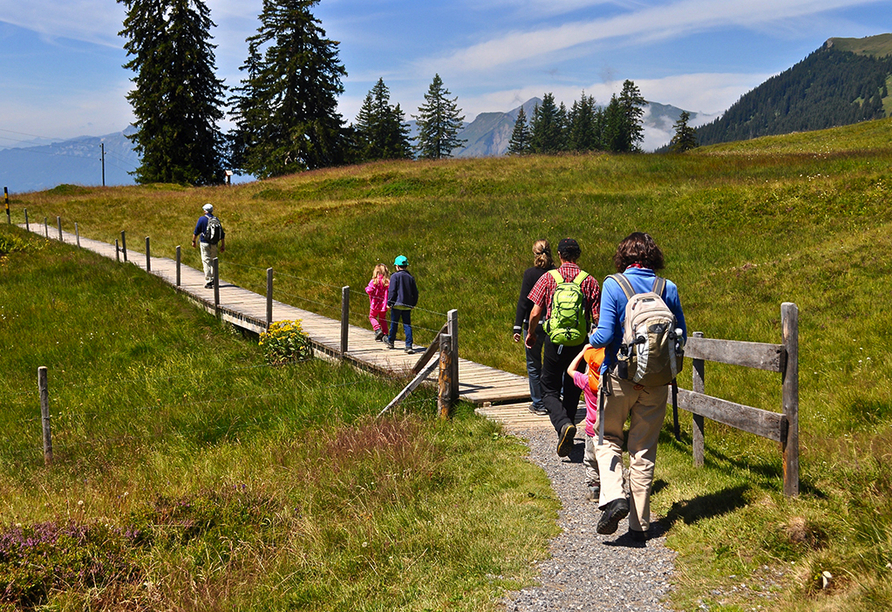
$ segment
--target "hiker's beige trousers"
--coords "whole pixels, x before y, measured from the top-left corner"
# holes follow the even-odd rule
[[[650,525],[650,494],[653,481],[658,439],[666,414],[669,386],[644,387],[608,374],[608,388],[611,394],[605,397],[603,416],[604,422],[604,443],[596,446],[596,453],[601,479],[601,488],[599,506],[603,508],[608,503],[623,496],[623,463],[622,459],[623,429],[626,421],[630,420],[627,447],[629,454],[630,484],[630,503],[629,528],[634,531],[647,531]]]

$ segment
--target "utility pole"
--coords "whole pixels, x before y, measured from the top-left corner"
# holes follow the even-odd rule
[[[104,142],[101,142],[101,161],[102,183],[103,188],[106,186],[105,175],[105,159]]]

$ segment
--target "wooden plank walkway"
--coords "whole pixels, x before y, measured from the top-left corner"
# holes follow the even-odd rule
[[[491,419],[524,427],[551,426],[548,418],[528,413],[529,389],[527,378],[459,358],[459,399],[481,406],[477,411]],[[180,285],[176,288],[176,261],[169,258],[152,256],[149,263],[150,273],[161,278],[211,314],[218,313],[221,319],[256,333],[266,331],[267,297],[221,280],[219,287],[219,309],[214,306],[214,290],[205,288],[204,272],[185,265],[180,265]],[[344,358],[361,368],[389,375],[409,376],[412,368],[420,357],[420,351],[411,356],[398,349],[390,350],[375,340],[373,331],[350,324],[348,334],[348,351]],[[273,299],[273,321],[300,319],[316,350],[328,355],[340,357],[341,322]],[[64,243],[75,245],[79,242],[81,247],[111,259],[119,257],[116,245],[81,237],[62,231],[61,238]],[[145,252],[127,248],[127,262],[145,270],[147,266]],[[58,241],[59,229],[31,223],[30,231]]]

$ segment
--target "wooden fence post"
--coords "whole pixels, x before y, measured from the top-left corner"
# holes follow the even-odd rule
[[[783,411],[787,421],[787,431],[783,443],[783,449],[784,495],[789,496],[798,496],[799,492],[799,380],[798,371],[798,308],[794,303],[784,302],[781,307],[781,313],[783,332],[783,341],[786,352],[786,364],[784,369],[782,391]]]
[[[704,428],[705,420],[703,416],[692,412],[692,439],[693,465],[701,468],[704,464],[704,436],[705,432]],[[692,391],[702,394],[705,394],[705,361],[701,359],[692,359],[693,378],[692,385]],[[693,336],[697,338],[703,338],[703,332],[694,332]]]
[[[441,334],[439,338],[439,364],[438,393],[438,416],[442,419],[448,419],[452,403],[452,391],[453,383],[452,374],[453,370],[452,365],[453,350],[452,343],[452,337],[447,334]]]
[[[49,405],[48,382],[47,367],[43,366],[38,368],[38,385],[40,401],[43,443],[45,464],[50,465],[53,461],[53,456],[51,432]]]
[[[48,238],[48,218],[46,217],[44,218],[45,232],[45,237]]]
[[[177,244],[176,249],[176,286],[180,288],[181,282],[181,246]]]
[[[61,218],[60,216],[57,216],[57,225],[58,229],[59,239],[60,242],[64,242],[63,237],[62,225]]]
[[[115,244],[116,262],[120,263],[120,253],[119,240],[115,238]]]
[[[146,271],[151,273],[151,267],[150,244],[150,237],[146,235],[145,240],[146,264]]]
[[[79,235],[79,229],[78,224],[79,223],[75,222],[76,243],[78,248],[80,248],[81,247]]]
[[[341,312],[340,343],[340,355],[342,359],[348,351],[349,315],[349,298],[350,290],[349,286],[344,286],[342,289]]]
[[[30,231],[30,226],[29,222],[27,209],[24,209],[24,215],[25,219],[26,231]]]
[[[267,285],[266,308],[267,329],[269,329],[272,323],[273,311],[273,268],[267,268]]]
[[[214,298],[215,316],[219,316],[219,305],[220,301],[219,296],[219,265],[218,258],[216,257],[212,259],[213,273],[213,280]]]
[[[459,395],[459,344],[458,321],[458,311],[454,309],[447,312],[447,332],[451,339],[451,373],[450,400],[453,404],[458,401]]]
[[[123,257],[123,260],[125,263],[128,262],[128,258],[127,254],[126,243],[125,231],[121,230],[121,249]]]

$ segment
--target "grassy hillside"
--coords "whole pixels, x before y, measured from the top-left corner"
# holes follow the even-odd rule
[[[424,609],[489,610],[503,591],[531,581],[530,561],[546,555],[548,538],[554,535],[557,504],[544,475],[524,460],[526,448],[462,406],[449,424],[435,418],[436,399],[422,390],[393,416],[374,417],[402,386],[396,381],[382,381],[320,360],[268,368],[256,342],[244,339],[188,303],[157,279],[135,269],[1,225],[0,230],[0,536],[0,610],[420,610]],[[54,464],[44,467],[36,377],[39,365],[48,366]]]
[[[582,246],[581,266],[600,278],[612,272],[610,261],[617,241],[634,230],[651,232],[667,255],[666,275],[678,283],[690,329],[715,337],[778,343],[781,301],[800,306],[800,357],[802,497],[787,501],[780,493],[780,455],[775,445],[710,424],[707,433],[707,468],[691,470],[688,426],[682,443],[663,440],[653,507],[672,524],[670,543],[681,551],[674,602],[680,607],[737,610],[759,605],[786,610],[884,609],[891,605],[892,529],[892,473],[887,454],[892,419],[889,288],[892,284],[892,209],[888,206],[892,179],[892,122],[885,120],[822,132],[712,147],[684,156],[572,156],[387,163],[315,172],[229,188],[189,189],[167,186],[109,189],[61,187],[49,192],[13,196],[15,221],[27,207],[31,220],[60,216],[69,230],[77,220],[82,235],[112,241],[125,229],[131,246],[151,235],[153,254],[173,253],[176,244],[187,245],[202,202],[213,202],[229,233],[221,267],[224,278],[261,291],[268,265],[276,269],[276,291],[282,300],[336,317],[341,285],[354,287],[353,323],[364,324],[366,306],[360,292],[376,262],[407,254],[421,291],[420,342],[441,326],[446,310],[458,308],[462,356],[522,374],[523,350],[509,338],[522,270],[531,262],[530,246],[535,239],[574,236]],[[769,409],[780,409],[780,381],[776,375],[709,365],[706,391],[727,399]],[[817,589],[815,579],[825,570],[834,575],[830,589]],[[196,252],[186,249],[187,263],[199,266]],[[739,576],[755,576],[741,589]]]
[[[877,57],[887,57],[892,55],[892,34],[883,34],[879,35],[862,38],[832,38],[827,41],[827,45],[839,50]]]

